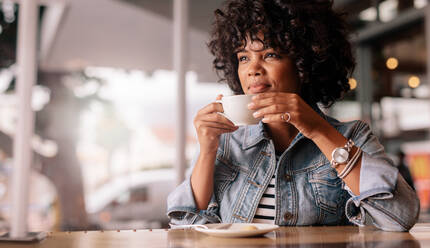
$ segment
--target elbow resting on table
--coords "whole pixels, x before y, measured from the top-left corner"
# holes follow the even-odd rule
[[[418,197],[416,193],[411,189],[412,192],[411,192],[414,196],[414,197],[410,204],[410,208],[409,208],[412,214],[410,215],[411,217],[407,220],[406,221],[408,224],[407,228],[404,230],[402,231],[408,231],[415,225],[418,220],[420,211],[420,202]]]
[[[361,196],[354,196],[347,201],[346,208],[346,213],[349,220],[353,223],[360,226],[368,225],[372,225],[381,230],[386,231],[393,231],[404,232],[409,230],[414,226],[418,219],[420,208],[420,203],[416,193],[405,181],[401,175],[399,175],[394,190],[387,188],[374,189],[371,191],[361,192]]]
[[[393,199],[390,199],[391,203],[387,206],[382,206],[385,204],[379,204],[378,200],[370,200],[368,203],[379,212],[383,212],[382,216],[378,215],[378,216],[373,215],[372,218],[376,226],[382,230],[387,231],[398,231],[403,232],[408,231],[414,226],[418,219],[419,215],[420,207],[420,203],[416,193],[404,180],[400,175],[399,177],[398,184],[394,193]]]
[[[382,226],[381,230],[388,231],[393,231],[406,232],[410,230],[416,223],[419,217],[420,205],[418,197],[414,197],[408,204],[409,205],[405,208],[411,213],[400,219],[402,220],[398,222],[398,219],[392,219],[395,223],[395,225],[391,226],[393,225]]]

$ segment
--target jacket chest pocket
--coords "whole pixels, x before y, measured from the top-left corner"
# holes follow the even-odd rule
[[[335,169],[331,168],[329,164],[326,164],[310,172],[309,177],[309,183],[311,184],[314,194],[317,206],[320,208],[320,220],[321,224],[334,224],[340,221],[344,212],[343,203],[345,200],[346,195],[346,191],[342,189],[342,181],[337,175]]]
[[[222,196],[225,192],[225,191],[232,183],[236,178],[238,173],[238,168],[237,168],[229,163],[221,159],[217,158],[217,160],[215,164],[214,177],[214,191],[215,195],[220,202],[222,200]]]

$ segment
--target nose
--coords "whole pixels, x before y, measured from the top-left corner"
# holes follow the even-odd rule
[[[263,74],[264,70],[264,69],[261,64],[259,60],[253,60],[255,61],[250,61],[250,64],[248,68],[248,76],[261,76]]]

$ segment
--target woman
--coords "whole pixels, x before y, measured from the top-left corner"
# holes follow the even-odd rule
[[[352,72],[354,63],[342,16],[333,12],[331,1],[314,0],[230,0],[225,3],[224,10],[215,10],[216,19],[209,47],[215,57],[214,66],[235,94],[256,94],[248,107],[255,111],[254,116],[263,119],[259,124],[239,128],[217,112],[223,112],[222,105],[215,102],[201,109],[197,114],[194,121],[200,148],[197,158],[193,162],[191,175],[168,196],[168,215],[173,224],[193,224],[227,222],[254,222],[275,223],[281,225],[340,225],[353,223],[359,225],[371,224],[383,230],[396,231],[407,231],[416,223],[419,210],[419,202],[415,193],[405,182],[366,123],[359,121],[343,123],[324,115],[316,103],[329,107],[349,90],[348,77]]]

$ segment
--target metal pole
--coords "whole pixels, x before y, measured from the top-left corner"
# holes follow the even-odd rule
[[[173,42],[174,52],[173,56],[174,64],[174,70],[176,71],[177,83],[177,113],[176,132],[177,136],[176,141],[176,162],[175,166],[176,172],[176,183],[178,184],[182,182],[185,177],[186,161],[185,157],[186,139],[185,141],[186,133],[186,80],[185,78],[187,62],[187,47],[188,25],[188,0],[174,0],[174,8],[173,12],[174,18],[174,37]]]
[[[359,44],[357,48],[357,70],[358,86],[357,97],[360,103],[361,107],[361,119],[372,125],[372,113],[373,91],[373,83],[371,73],[372,70],[371,65],[372,55],[370,46],[366,44]]]
[[[29,177],[32,160],[31,138],[34,132],[34,114],[31,108],[31,103],[32,87],[35,83],[37,74],[36,55],[38,12],[38,6],[37,1],[30,0],[20,1],[18,25],[17,58],[17,94],[18,98],[17,115],[17,123],[14,138],[14,147],[13,158],[14,164],[12,178],[12,190],[11,227],[10,238],[16,238],[25,237],[27,234],[27,225],[29,189]]]

